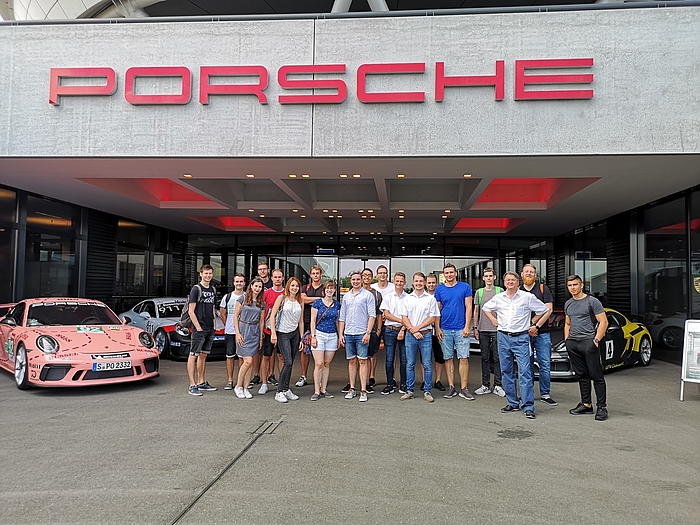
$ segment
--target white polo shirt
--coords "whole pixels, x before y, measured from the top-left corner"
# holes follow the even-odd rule
[[[408,294],[402,291],[402,295],[399,297],[395,290],[385,295],[380,307],[381,312],[389,311],[389,313],[397,317],[400,317],[399,308],[404,299]],[[403,325],[394,321],[386,320],[384,324],[385,326],[400,327]]]
[[[399,307],[400,315],[408,317],[410,323],[414,326],[418,326],[425,322],[430,317],[440,317],[441,314],[434,296],[425,291],[419,296],[414,292],[406,296]],[[424,327],[425,330],[431,327]]]

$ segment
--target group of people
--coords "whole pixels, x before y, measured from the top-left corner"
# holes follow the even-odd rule
[[[275,400],[282,403],[300,398],[289,388],[295,356],[300,352],[302,373],[295,386],[305,387],[311,356],[314,360],[312,401],[333,396],[327,389],[330,366],[336,351],[344,347],[348,366],[348,383],[342,390],[346,398],[366,402],[374,392],[378,350],[384,341],[386,385],[380,394],[389,396],[398,390],[402,401],[413,399],[418,388],[426,402],[434,402],[433,389],[443,392],[443,398],[476,399],[468,387],[471,326],[481,349],[482,380],[474,395],[495,394],[508,400],[501,413],[522,411],[527,419],[535,419],[534,368],[538,363],[540,402],[557,407],[550,393],[551,341],[548,328],[553,306],[551,290],[537,279],[536,267],[526,263],[520,276],[510,271],[503,276],[504,290],[495,284],[496,274],[491,267],[482,271],[484,286],[473,292],[469,284],[457,280],[457,268],[449,262],[443,268],[444,283],[438,284],[437,275],[412,274],[412,293],[405,293],[406,275],[397,271],[390,283],[387,267],[378,266],[375,284],[372,270],[353,271],[350,276],[351,289],[336,301],[337,284],[333,281],[321,282],[322,269],[316,265],[310,270],[311,282],[304,286],[295,276],[284,282],[283,271],[259,264],[258,275],[246,287],[243,274],[233,276],[233,290],[223,297],[218,307],[225,326],[227,389],[243,400],[253,398],[250,389],[259,384],[258,395],[266,394],[271,386],[276,386]],[[593,414],[591,381],[596,393],[595,420],[607,420],[606,391],[599,345],[607,327],[607,319],[600,301],[584,293],[581,277],[574,275],[567,278],[567,287],[572,296],[565,304],[564,334],[573,370],[579,378],[581,402],[568,412],[574,415]],[[188,300],[193,333],[187,368],[192,396],[217,389],[206,382],[206,358],[213,342],[216,291],[211,284],[213,268],[205,264],[200,271],[201,281],[193,287]],[[416,387],[418,359],[422,369],[422,384]],[[455,383],[455,353],[458,361],[459,389]],[[239,370],[234,382],[234,357],[239,357]],[[399,381],[395,378],[395,363],[398,353]],[[278,382],[274,373],[278,361],[280,370]],[[442,383],[443,372],[447,386]]]

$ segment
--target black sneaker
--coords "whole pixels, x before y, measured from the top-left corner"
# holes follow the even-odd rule
[[[267,383],[268,383],[272,385],[278,385],[278,382],[274,374],[271,374],[268,378]]]
[[[398,388],[398,386],[395,380],[393,380],[392,385],[393,388],[396,389]]]
[[[382,395],[388,395],[394,393],[395,391],[394,387],[387,385],[381,392]]]
[[[375,378],[369,378],[368,382],[368,386],[373,387],[377,384],[376,383]]]
[[[197,385],[197,386],[200,391],[211,392],[216,391],[218,387],[214,387],[209,384],[208,381],[205,381],[201,383]]]
[[[348,393],[351,388],[349,383],[340,391],[343,393]]]
[[[251,380],[250,385],[254,385],[261,384],[261,379],[259,375],[254,375],[252,379]]]
[[[425,382],[422,382],[420,388],[421,391],[424,391],[425,387],[424,389],[425,385]]]
[[[553,398],[549,397],[541,397],[540,400],[551,406],[557,406],[558,404]]]
[[[374,388],[368,384],[366,387],[365,392],[369,394],[374,394],[375,392]]]
[[[446,388],[439,380],[435,382],[434,387],[437,390],[442,391],[446,391]]]
[[[597,421],[604,421],[608,419],[608,412],[606,407],[598,407],[596,412],[595,419]]]
[[[519,407],[514,407],[510,405],[506,405],[506,406],[500,409],[501,413],[511,413],[519,410]]]
[[[525,417],[528,419],[535,419],[536,417],[534,411],[533,411],[530,410],[525,412]]]
[[[592,406],[589,407],[584,405],[583,403],[579,403],[575,408],[569,410],[569,413],[573,415],[578,415],[593,414],[593,410]]]
[[[399,393],[404,394],[407,392],[407,386],[405,385],[400,385],[398,389]]]

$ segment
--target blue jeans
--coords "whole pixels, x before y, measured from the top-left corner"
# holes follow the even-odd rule
[[[539,368],[539,388],[541,397],[547,397],[550,395],[551,381],[551,352],[552,350],[550,333],[543,333],[529,339],[534,352],[531,358],[531,372],[534,379],[534,371],[535,355]]]
[[[363,344],[362,341],[364,334],[353,335],[345,334],[346,358],[349,360],[355,358],[363,360],[368,359],[368,344]]]
[[[413,392],[415,384],[415,369],[417,353],[420,350],[422,363],[424,370],[424,392],[430,392],[432,385],[432,338],[430,333],[426,334],[422,339],[417,339],[414,335],[407,333],[405,339],[405,346],[407,362],[407,391]]]
[[[397,340],[399,332],[391,329],[385,329],[384,338],[386,357],[385,366],[387,381],[387,385],[392,385],[394,381],[394,368],[395,352],[397,345],[399,350],[400,372],[400,385],[406,385],[406,372],[407,364],[405,346],[405,340]]]
[[[523,412],[534,411],[534,389],[533,378],[530,365],[529,334],[525,333],[514,338],[498,331],[498,349],[502,375],[502,382],[508,403],[512,407],[521,406]],[[520,399],[518,398],[514,373],[514,365],[517,361],[518,371],[518,382],[520,389]]]

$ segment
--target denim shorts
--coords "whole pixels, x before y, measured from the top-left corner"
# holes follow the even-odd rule
[[[193,331],[191,335],[190,355],[197,356],[201,354],[210,355],[215,333],[214,330],[203,330],[201,331]]]
[[[469,337],[463,337],[462,330],[443,330],[443,339],[442,344],[443,356],[445,360],[453,359],[455,354],[455,348],[457,353],[457,357],[461,359],[465,358],[469,358],[470,352],[469,341]]]
[[[348,360],[356,358],[364,360],[368,359],[368,344],[362,344],[362,339],[365,334],[351,335],[346,334],[345,337],[346,357]]]
[[[317,330],[316,333],[316,338],[317,344],[316,348],[311,348],[312,352],[315,351],[333,352],[337,351],[338,347],[338,337],[337,333],[327,333]]]

